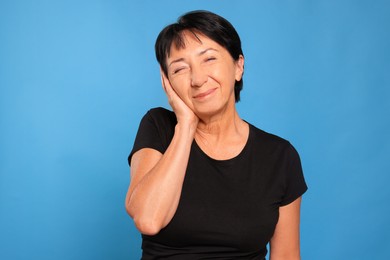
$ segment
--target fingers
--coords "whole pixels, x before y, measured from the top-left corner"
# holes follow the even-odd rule
[[[160,70],[162,86],[167,96],[169,101],[171,102],[174,98],[178,98],[178,95],[171,85],[169,80],[164,73],[160,67]]]
[[[161,80],[163,88],[167,96],[169,104],[170,104],[174,111],[180,110],[179,111],[185,107],[184,101],[181,98],[171,85],[169,80],[160,67]]]
[[[165,92],[166,92],[165,82],[165,78],[164,80],[165,77],[164,74],[160,68],[160,73],[162,86]]]
[[[172,88],[168,79],[165,75],[165,74],[161,68],[160,69],[161,81],[164,91],[167,92],[167,88]]]

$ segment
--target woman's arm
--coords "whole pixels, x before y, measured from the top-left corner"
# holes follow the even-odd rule
[[[178,122],[175,128],[173,139],[164,154],[153,149],[147,148],[142,149],[133,154],[131,162],[131,182],[126,197],[126,209],[129,214],[134,220],[136,226],[142,234],[153,235],[157,233],[170,222],[176,211],[179,201],[190,152],[191,147],[194,137],[198,120],[194,113],[189,109],[173,90],[167,78],[162,74],[162,84],[167,95],[169,101],[176,115]]]
[[[300,214],[301,196],[293,202],[285,206],[279,208],[279,219],[277,224],[275,230],[274,234],[270,242],[270,260],[300,260],[300,233],[299,229],[300,223]]]
[[[133,155],[131,162],[131,181],[126,198],[126,208],[129,214],[134,220],[136,226],[142,234],[153,235],[157,233],[170,222],[177,208],[181,193],[182,186],[188,161],[189,153],[193,138],[187,129],[181,129],[178,125],[175,130],[175,134],[171,143],[164,155],[157,151],[149,148],[145,148],[138,151]]]

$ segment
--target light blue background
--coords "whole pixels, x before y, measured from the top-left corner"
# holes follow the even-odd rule
[[[124,208],[124,199],[129,179],[129,170],[126,159],[132,145],[140,118],[151,107],[168,105],[160,85],[159,70],[154,54],[154,42],[158,32],[184,12],[195,9],[205,9],[216,12],[231,21],[241,36],[246,60],[243,93],[238,109],[243,118],[261,128],[290,140],[300,153],[309,190],[304,197],[302,208],[301,241],[303,259],[390,259],[389,157],[390,153],[390,5],[388,1],[344,1],[340,0],[306,1],[182,1],[102,1],[35,1],[1,0],[0,5],[0,259],[138,259],[140,255],[140,238]]]

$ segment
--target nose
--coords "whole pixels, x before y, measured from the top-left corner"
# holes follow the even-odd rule
[[[191,70],[191,83],[192,87],[199,87],[203,86],[203,84],[207,82],[208,76],[206,72],[200,67],[196,66],[193,66]]]

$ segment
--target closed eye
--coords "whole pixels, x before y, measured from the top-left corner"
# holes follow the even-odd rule
[[[208,59],[207,57],[205,61],[207,61],[205,62],[216,60],[216,58],[214,57],[208,57]]]
[[[174,69],[173,74],[176,74],[182,70],[182,68],[180,68],[175,70]]]
[[[175,69],[172,71],[172,74],[176,74],[184,70],[185,69],[187,68],[185,67],[179,67]]]

